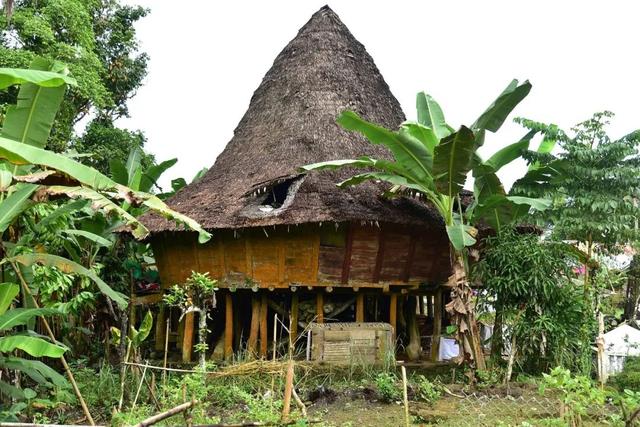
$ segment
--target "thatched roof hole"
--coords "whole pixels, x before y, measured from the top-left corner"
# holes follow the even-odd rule
[[[234,132],[234,136],[203,178],[183,189],[167,202],[171,207],[195,219],[208,229],[254,227],[271,225],[350,221],[361,222],[385,222],[422,225],[440,224],[440,218],[422,203],[410,197],[403,197],[392,200],[381,197],[387,188],[384,184],[367,183],[343,191],[334,184],[352,175],[352,171],[315,172],[299,178],[298,167],[309,163],[367,155],[377,158],[391,158],[385,147],[372,145],[358,135],[344,130],[336,124],[336,118],[343,110],[353,110],[366,119],[395,129],[405,118],[400,106],[370,56],[331,9],[326,6],[317,11],[278,56],[253,96],[247,111]],[[158,216],[149,214],[143,217],[143,221],[152,232],[176,230],[176,225]],[[285,180],[288,184],[287,196],[270,209],[264,206],[266,192],[272,190]]]

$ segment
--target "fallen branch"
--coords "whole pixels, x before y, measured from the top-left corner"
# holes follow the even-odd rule
[[[292,395],[302,414],[304,418],[307,418],[307,415],[306,406],[300,398],[296,391],[294,386],[294,388],[292,388]]]
[[[155,415],[144,420],[137,424],[136,427],[145,427],[150,426],[159,422],[167,418],[169,418],[182,412],[194,406],[199,401],[195,400],[189,401],[191,402],[186,402],[171,409],[162,413]]]
[[[248,422],[230,423],[210,424],[206,424],[196,425],[193,427],[253,427],[276,426],[280,426],[293,425],[299,423],[295,419],[290,421],[284,422],[280,421],[276,422]],[[306,424],[314,424],[321,423],[323,420],[315,419],[305,420]]]

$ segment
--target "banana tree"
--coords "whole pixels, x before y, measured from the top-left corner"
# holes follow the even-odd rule
[[[211,237],[198,223],[183,215],[170,209],[157,197],[138,188],[133,189],[117,182],[93,169],[65,156],[45,149],[51,128],[67,85],[76,84],[64,64],[37,59],[30,70],[0,68],[0,91],[14,85],[20,85],[17,105],[9,106],[1,124],[0,135],[0,236],[4,236],[0,245],[3,255],[2,266],[8,265],[13,272],[13,277],[22,291],[22,303],[38,309],[38,301],[31,289],[26,277],[30,267],[36,264],[53,266],[63,271],[86,276],[96,284],[99,291],[124,310],[127,303],[125,296],[115,291],[93,272],[74,262],[52,254],[30,252],[28,245],[20,245],[19,228],[17,224],[25,211],[35,204],[55,198],[81,199],[87,201],[94,211],[99,211],[106,215],[120,218],[135,238],[142,239],[150,233],[135,217],[120,206],[124,203],[135,207],[144,206],[197,232],[201,243],[206,241]],[[64,356],[61,352],[59,356],[89,422],[93,425],[93,419],[76,385]],[[52,343],[56,343],[56,339],[42,311],[40,317]]]
[[[529,133],[521,140],[504,148],[484,162],[477,151],[483,144],[486,131],[496,132],[516,105],[529,93],[531,86],[528,82],[520,84],[514,79],[490,106],[470,127],[462,126],[456,131],[446,123],[442,110],[432,97],[422,92],[417,95],[417,122],[404,122],[396,132],[369,122],[350,111],[342,112],[337,121],[345,129],[361,133],[372,143],[384,145],[391,153],[394,160],[374,159],[370,157],[322,162],[301,167],[305,171],[332,169],[347,167],[367,168],[366,172],[355,175],[336,185],[346,187],[371,180],[386,182],[392,185],[389,194],[417,193],[441,215],[449,239],[452,256],[452,273],[446,284],[451,290],[451,301],[446,307],[456,328],[456,337],[462,350],[463,359],[469,362],[475,361],[477,369],[484,369],[485,365],[476,322],[473,295],[468,278],[467,248],[476,244],[477,225],[481,220],[498,227],[515,221],[520,211],[517,207],[545,209],[545,201],[507,195],[496,173],[505,165],[520,156],[527,148],[534,133]],[[470,171],[474,173],[475,180],[473,204],[464,208],[460,196]]]

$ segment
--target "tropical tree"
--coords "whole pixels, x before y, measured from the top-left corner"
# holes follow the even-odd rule
[[[530,132],[521,140],[502,149],[484,162],[477,151],[483,144],[486,131],[496,132],[516,105],[529,93],[531,86],[528,82],[520,84],[514,79],[491,105],[470,127],[462,126],[456,131],[446,123],[442,110],[432,97],[422,92],[417,95],[418,122],[404,122],[397,131],[389,130],[360,118],[355,112],[346,111],[339,116],[338,123],[345,129],[362,133],[372,144],[382,144],[390,150],[394,161],[364,157],[356,159],[330,161],[304,166],[304,171],[353,167],[366,168],[370,170],[354,176],[338,184],[339,188],[355,185],[368,180],[383,181],[392,184],[391,193],[416,192],[438,211],[443,218],[452,253],[452,273],[446,285],[451,289],[451,301],[446,307],[456,328],[456,336],[466,360],[475,360],[477,368],[484,369],[485,365],[476,322],[473,294],[468,279],[467,248],[476,244],[477,224],[481,219],[499,227],[507,222],[511,223],[530,207],[542,209],[547,205],[541,200],[507,195],[496,173],[506,164],[519,157],[528,145],[535,132]],[[475,178],[474,201],[468,206],[463,206],[460,194],[471,170]],[[518,208],[522,205],[526,206],[524,210]]]
[[[55,267],[66,273],[73,273],[88,279],[109,299],[123,309],[127,306],[126,296],[114,290],[93,271],[61,256],[35,250],[26,243],[15,225],[28,209],[34,205],[55,198],[63,197],[88,201],[92,209],[105,215],[118,217],[123,227],[128,227],[135,238],[142,239],[148,235],[148,229],[117,203],[125,203],[131,206],[144,206],[197,231],[201,242],[208,240],[211,236],[194,221],[170,209],[157,196],[119,184],[105,175],[66,156],[44,149],[67,85],[75,84],[66,67],[60,63],[36,60],[33,69],[0,69],[0,91],[19,84],[18,104],[8,107],[0,134],[0,234],[4,237],[1,246],[3,257],[1,267],[10,266],[9,277],[15,282],[6,289],[16,290],[16,285],[22,292],[21,298],[24,308],[39,309],[40,303],[34,294],[37,290],[29,280],[29,269],[39,265]],[[62,351],[55,350],[55,356],[59,357],[78,397],[89,422],[93,423],[90,413],[79,392]],[[29,335],[19,335],[7,341],[6,348],[29,348],[29,344],[34,342]],[[56,348],[61,348],[43,312],[38,312],[51,344]],[[75,231],[69,234],[96,239],[87,233]],[[6,312],[13,315],[14,309]],[[48,355],[54,355],[53,349]]]

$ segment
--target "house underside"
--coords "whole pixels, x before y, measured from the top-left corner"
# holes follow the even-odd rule
[[[440,284],[446,281],[450,268],[447,237],[442,229],[390,224],[326,223],[215,231],[212,241],[200,245],[193,234],[168,232],[154,235],[152,242],[163,289],[184,282],[193,271],[205,272],[218,281],[217,305],[209,322],[211,332],[209,346],[218,355],[227,358],[246,352],[264,357],[273,351],[274,331],[278,342],[286,348],[290,338],[299,350],[305,348],[301,336],[310,323],[351,322],[389,322],[393,336],[408,345],[408,325],[417,322],[424,352],[438,353],[429,343],[438,341],[442,328],[444,296]],[[196,314],[190,313],[180,322],[174,312],[169,334],[172,347],[180,350],[184,361],[192,359]],[[167,309],[161,307],[156,322],[156,350],[164,350]],[[135,296],[132,301],[138,305],[159,302],[162,292]]]

